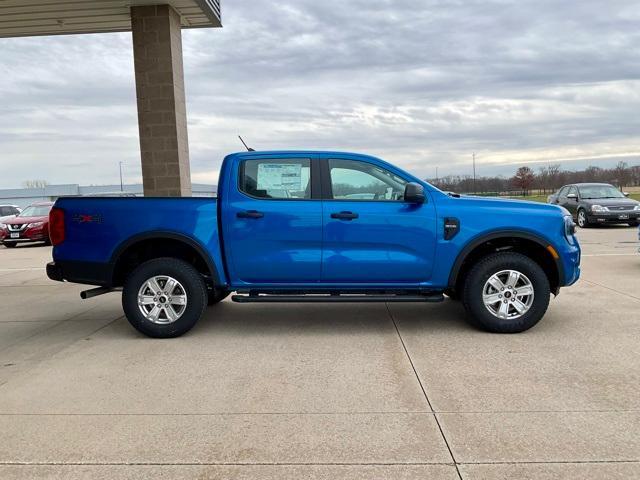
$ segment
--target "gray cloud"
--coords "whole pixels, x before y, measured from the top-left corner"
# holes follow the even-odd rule
[[[566,167],[621,158],[636,164],[639,160],[640,100],[640,6],[634,1],[593,2],[527,1],[310,1],[269,2],[256,0],[223,4],[223,29],[189,30],[183,36],[193,180],[212,181],[225,153],[241,149],[236,137],[239,132],[256,148],[314,148],[355,150],[376,154],[407,167],[419,175],[430,176],[438,164],[441,174],[466,172],[472,151],[478,152],[480,172],[511,174],[516,163],[564,160]],[[3,113],[0,119],[0,187],[14,187],[27,178],[46,178],[53,182],[107,183],[117,181],[118,161],[125,161],[127,177],[134,181],[140,174],[131,42],[129,33],[21,39],[0,39],[0,91]]]

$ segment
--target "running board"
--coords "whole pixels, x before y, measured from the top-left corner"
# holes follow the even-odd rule
[[[232,301],[240,303],[321,303],[325,302],[334,303],[352,303],[387,302],[440,302],[444,300],[444,296],[440,293],[432,293],[434,294],[416,295],[355,295],[349,294],[327,295],[316,295],[312,294],[304,295],[259,295],[255,294],[243,295],[234,295],[231,297]]]

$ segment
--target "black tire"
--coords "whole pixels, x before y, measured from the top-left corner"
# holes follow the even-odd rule
[[[17,243],[11,242],[4,243],[3,241],[3,245],[7,248],[13,248],[17,247]]]
[[[215,288],[215,289],[208,291],[208,306],[214,305],[225,299],[231,292],[225,289],[219,289]]]
[[[207,290],[204,280],[201,275],[190,263],[174,258],[164,257],[147,261],[133,270],[126,280],[123,288],[122,303],[125,314],[132,326],[145,335],[155,338],[168,338],[177,337],[187,332],[195,325],[202,315],[207,305]],[[153,322],[145,317],[138,306],[138,292],[145,282],[155,276],[169,276],[177,280],[183,286],[187,301],[183,311],[178,319],[171,323],[159,324]]]
[[[640,222],[638,221],[632,221],[628,223],[629,226],[634,227],[638,227],[640,224]]]
[[[581,209],[578,210],[577,215],[577,223],[580,228],[589,228],[591,224],[590,223],[589,221],[585,210],[581,208]]]
[[[537,324],[546,312],[550,298],[550,287],[548,279],[540,265],[525,255],[514,252],[500,252],[483,257],[469,272],[466,279],[463,292],[463,303],[468,315],[469,321],[475,326],[486,331],[497,333],[517,333],[525,331]],[[523,274],[529,279],[533,288],[533,300],[528,311],[518,318],[508,319],[502,319],[490,312],[483,300],[483,290],[490,277],[503,270],[514,270]]]

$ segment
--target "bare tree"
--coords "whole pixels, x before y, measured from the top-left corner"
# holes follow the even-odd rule
[[[515,175],[512,180],[513,185],[520,189],[525,196],[528,193],[534,182],[535,178],[535,173],[530,167],[524,166],[518,169]]]

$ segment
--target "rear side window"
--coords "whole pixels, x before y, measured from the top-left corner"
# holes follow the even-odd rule
[[[255,160],[244,160],[240,166],[239,189],[244,193],[253,197],[268,199],[286,199],[290,200],[311,198],[311,159],[257,159]]]

